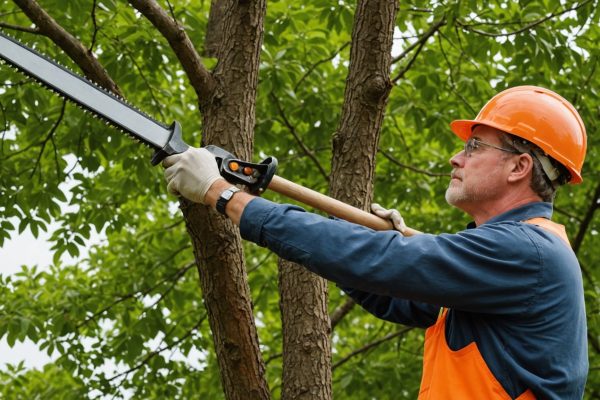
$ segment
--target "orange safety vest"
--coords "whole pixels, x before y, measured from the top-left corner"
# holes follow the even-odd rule
[[[485,362],[475,342],[469,344],[461,349],[454,351],[449,348],[445,333],[447,309],[443,308],[436,323],[426,330],[423,371],[419,400],[464,400],[475,399],[498,400],[512,400],[510,396],[496,379]],[[536,225],[556,235],[569,244],[564,227],[544,218],[534,218],[523,222]],[[533,393],[528,389],[515,400],[535,400]]]

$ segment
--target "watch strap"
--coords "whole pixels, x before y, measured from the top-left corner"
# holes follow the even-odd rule
[[[220,213],[226,216],[226,206],[236,192],[239,192],[240,190],[237,186],[232,186],[222,192],[217,201],[216,206],[216,210]]]

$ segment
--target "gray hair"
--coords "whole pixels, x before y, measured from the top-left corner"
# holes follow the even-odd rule
[[[531,154],[533,161],[532,177],[530,187],[543,201],[552,203],[555,197],[557,188],[570,180],[570,174],[566,168],[546,154],[543,150],[533,143],[509,133],[501,133],[500,138],[504,147],[522,153]]]

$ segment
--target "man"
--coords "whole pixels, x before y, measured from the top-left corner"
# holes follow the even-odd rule
[[[203,149],[191,149],[164,161],[169,191],[217,208],[239,225],[242,237],[267,247],[283,257],[296,262],[339,285],[366,310],[385,320],[426,328],[424,366],[419,399],[582,399],[588,369],[585,310],[580,269],[562,226],[550,221],[555,190],[560,184],[581,182],[581,171],[586,149],[586,135],[583,123],[573,106],[554,92],[539,87],[521,86],[499,93],[485,105],[474,121],[453,121],[451,128],[465,143],[464,149],[451,159],[452,173],[446,196],[448,203],[465,211],[475,220],[466,230],[453,234],[403,236],[394,231],[378,232],[340,220],[330,220],[289,205],[278,205],[237,190],[220,177],[213,155]]]

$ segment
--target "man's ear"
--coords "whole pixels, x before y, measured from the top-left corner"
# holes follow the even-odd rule
[[[511,168],[510,173],[508,177],[508,182],[514,183],[527,178],[531,176],[532,171],[533,167],[533,160],[531,154],[524,153],[517,156],[513,157],[510,163]]]

